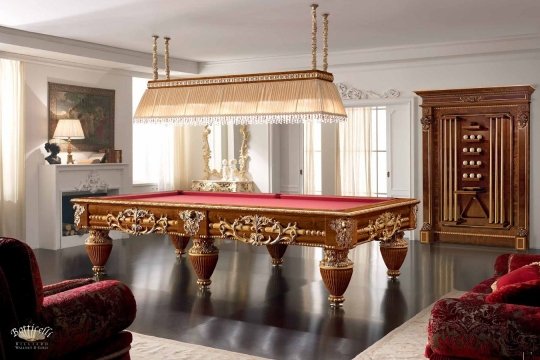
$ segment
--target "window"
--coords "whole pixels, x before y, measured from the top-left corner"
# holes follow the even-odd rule
[[[321,123],[314,123],[308,124],[307,122],[304,126],[304,193],[315,195],[322,194],[322,183],[323,179],[322,166],[322,127]]]
[[[174,132],[171,127],[153,124],[133,124],[133,184],[157,184],[159,190],[173,189],[174,172],[173,174],[174,164],[173,160],[174,148]],[[132,84],[133,114],[147,86],[147,79],[139,78],[132,78]]]
[[[374,106],[372,107],[352,107],[346,108],[348,120],[339,124],[338,149],[339,172],[337,176],[337,193],[342,195],[359,196],[388,196],[387,175],[388,162],[387,157],[387,108],[383,106]],[[330,131],[326,132],[321,124],[304,124],[304,193],[313,194],[322,194],[323,182],[330,176],[334,176],[334,171],[322,171],[322,136],[334,136]],[[325,143],[332,143],[330,140]]]
[[[387,196],[388,192],[387,187],[387,161],[388,157],[387,150],[386,107],[382,106],[371,107],[371,172],[371,196]]]

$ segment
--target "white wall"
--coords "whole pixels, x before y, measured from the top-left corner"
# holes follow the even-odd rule
[[[26,151],[26,241],[33,247],[40,247],[40,233],[37,219],[41,216],[47,216],[47,214],[40,214],[38,210],[38,166],[43,163],[44,153],[43,146],[48,140],[48,111],[47,104],[48,82],[50,82],[115,90],[115,148],[123,150],[123,162],[129,164],[129,181],[131,185],[132,141],[132,133],[131,116],[132,110],[131,101],[132,83],[131,76],[122,72],[80,68],[76,67],[50,64],[42,64],[35,62],[24,62],[24,108],[26,143],[25,147]]]
[[[540,82],[540,50],[534,49],[527,51],[499,52],[487,55],[475,55],[459,56],[455,54],[447,58],[420,59],[416,60],[408,59],[400,61],[398,56],[393,60],[386,59],[380,63],[375,60],[369,63],[362,64],[363,59],[356,59],[347,54],[348,62],[356,65],[341,65],[328,69],[334,74],[335,82],[342,82],[362,90],[371,90],[382,93],[391,88],[399,90],[404,98],[415,97],[414,90],[462,88],[530,84],[536,87]],[[540,221],[535,221],[540,215],[540,190],[537,185],[540,178],[540,163],[534,160],[540,157],[540,144],[534,140],[540,138],[540,127],[537,123],[540,119],[540,90],[532,94],[531,115],[531,166],[530,247],[540,249]],[[292,57],[289,63],[286,57],[269,61],[264,60],[238,63],[215,63],[200,67],[203,73],[244,73],[256,71],[283,71],[290,64],[289,70],[298,69],[298,59]],[[416,138],[416,167],[413,175],[417,197],[421,198],[422,192],[421,130],[418,119],[415,118],[412,138]],[[419,215],[419,225],[423,224],[420,210]],[[332,63],[332,54],[330,54],[330,63]],[[330,176],[332,172],[324,172]],[[310,63],[306,62],[306,69]],[[280,158],[286,159],[287,155]],[[281,148],[285,148],[281,143]]]

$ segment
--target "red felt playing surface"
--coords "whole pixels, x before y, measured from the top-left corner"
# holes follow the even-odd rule
[[[108,196],[107,198],[113,200],[122,200],[156,202],[166,202],[192,204],[201,204],[260,207],[319,210],[346,210],[379,203],[393,199],[391,198],[349,197],[343,196],[324,196],[269,194],[231,193],[196,192],[186,191],[172,191],[167,192],[133,195]]]

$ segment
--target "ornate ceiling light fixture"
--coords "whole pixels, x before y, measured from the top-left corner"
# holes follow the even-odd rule
[[[274,123],[335,122],[346,120],[346,113],[339,93],[333,82],[333,75],[327,71],[328,63],[328,14],[323,14],[323,70],[317,70],[317,39],[316,4],[312,4],[312,70],[192,78],[180,79],[169,79],[169,38],[165,38],[165,64],[166,80],[158,80],[157,53],[157,36],[153,36],[153,79],[149,83],[135,113],[134,123],[154,123],[178,125],[247,124]]]

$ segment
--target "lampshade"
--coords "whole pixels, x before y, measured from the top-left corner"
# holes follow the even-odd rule
[[[336,122],[346,119],[346,113],[338,91],[333,82],[333,74],[316,70],[267,73],[184,79],[148,81],[148,86],[135,112],[134,121],[140,123],[161,123],[179,125],[242,124],[273,123],[301,123],[307,121]]]
[[[345,121],[347,117],[339,92],[333,82],[333,75],[327,72],[328,40],[328,14],[323,14],[323,71],[317,70],[316,63],[316,9],[318,5],[312,3],[312,70],[220,76],[183,79],[169,79],[169,37],[165,37],[165,68],[166,80],[158,80],[157,55],[157,35],[153,35],[153,80],[148,82],[147,88],[138,106],[134,116],[134,123],[155,123],[179,125],[248,124],[271,123],[285,124],[311,122],[332,122]]]
[[[53,138],[60,139],[84,139],[84,133],[79,119],[60,119],[58,123],[53,135]]]

